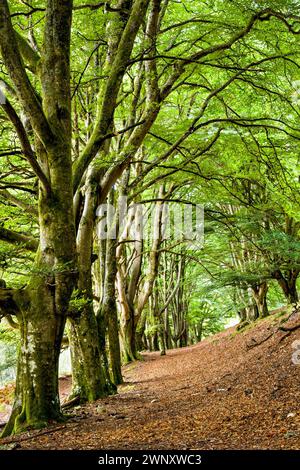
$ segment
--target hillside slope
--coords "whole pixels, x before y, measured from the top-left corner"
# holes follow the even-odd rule
[[[179,449],[300,449],[300,389],[299,385],[300,365],[293,364],[292,355],[295,350],[292,346],[293,341],[300,338],[300,328],[293,331],[282,331],[277,329],[285,317],[278,318],[274,315],[241,332],[231,328],[192,347],[169,351],[164,358],[157,353],[144,354],[144,360],[124,367],[125,384],[120,387],[118,395],[72,410],[73,418],[64,425],[54,426],[42,431],[34,431],[14,439],[25,449]],[[300,324],[300,313],[296,313],[283,325],[290,327]],[[13,439],[3,439],[1,443],[10,442]]]

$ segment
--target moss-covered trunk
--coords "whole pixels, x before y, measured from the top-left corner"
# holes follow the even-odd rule
[[[101,351],[98,326],[93,304],[92,267],[92,260],[94,224],[98,173],[92,166],[87,175],[85,188],[83,208],[78,229],[77,238],[78,264],[79,274],[78,278],[77,293],[78,298],[75,302],[75,315],[70,320],[69,336],[71,352],[73,383],[71,397],[73,400],[76,396],[80,402],[91,401],[106,395],[110,392],[103,367],[103,360]]]
[[[56,315],[55,305],[51,289],[47,286],[42,284],[29,290],[28,297],[22,306],[18,317],[21,335],[15,397],[12,413],[10,419],[3,432],[3,436],[16,433],[29,427],[35,428],[45,426],[49,421],[62,419],[58,388],[58,365],[60,346],[64,328],[65,319],[63,315]]]
[[[66,186],[65,174],[58,175],[53,171],[53,182],[56,176],[55,186],[62,185],[63,190],[52,193],[51,197],[47,196],[41,190],[39,203],[40,215],[40,246],[37,256],[33,274],[28,286],[17,299],[17,315],[21,332],[16,385],[16,394],[11,417],[4,431],[4,436],[28,427],[39,427],[52,420],[58,420],[62,418],[60,407],[58,391],[58,363],[62,338],[67,316],[69,300],[73,289],[76,272],[75,228],[73,219],[71,186]]]
[[[123,319],[121,339],[122,351],[122,355],[124,363],[126,363],[140,359],[137,351],[136,342],[136,326],[134,323],[134,312],[128,317]]]
[[[116,292],[115,285],[117,272],[116,255],[116,248],[117,242],[112,236],[108,236],[106,244],[105,275],[103,299],[101,308],[103,316],[106,320],[108,336],[109,350],[109,368],[111,372],[112,381],[116,385],[122,384],[121,360],[118,317],[116,301]],[[112,190],[109,202],[113,204],[112,196]]]
[[[39,192],[38,211],[40,236],[39,247],[29,284],[17,300],[17,313],[21,330],[21,340],[18,363],[16,395],[11,417],[4,431],[5,435],[16,432],[24,428],[41,426],[52,420],[61,419],[58,391],[58,361],[62,337],[68,310],[69,302],[77,273],[76,266],[76,251],[73,200],[71,140],[70,47],[72,12],[73,5],[72,0],[47,0],[42,55],[39,63],[40,101],[27,75],[6,4],[0,10],[0,43],[2,56],[16,91],[17,97],[26,114],[30,118],[35,144],[34,167],[39,180]]]
[[[69,335],[72,369],[72,390],[70,399],[78,398],[78,402],[93,401],[108,394],[105,377],[101,360],[96,318],[95,319],[94,311],[92,306],[87,306],[81,314],[79,318],[72,318],[70,322]]]

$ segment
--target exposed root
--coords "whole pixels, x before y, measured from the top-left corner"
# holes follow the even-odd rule
[[[79,395],[76,396],[67,401],[62,404],[62,409],[67,409],[77,405],[79,405],[83,402],[82,401]]]

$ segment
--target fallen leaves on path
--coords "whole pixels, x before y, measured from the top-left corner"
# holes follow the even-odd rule
[[[24,449],[236,449],[300,449],[300,397],[299,380],[300,366],[292,363],[293,341],[300,337],[300,330],[293,331],[281,341],[283,333],[278,330],[279,321],[271,317],[244,331],[237,333],[234,327],[191,347],[169,351],[165,357],[155,353],[144,354],[144,361],[124,366],[125,383],[119,387],[119,394],[72,410],[72,417],[63,428],[49,427],[45,435],[33,430],[14,439]],[[288,326],[299,323],[299,313],[285,325]],[[66,394],[67,379],[62,392]]]

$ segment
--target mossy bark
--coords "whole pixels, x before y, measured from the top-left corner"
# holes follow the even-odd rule
[[[21,306],[21,312],[18,316],[21,336],[21,340],[18,361],[18,366],[15,397],[12,414],[3,432],[3,436],[17,433],[29,427],[36,428],[44,426],[52,420],[58,421],[63,419],[60,407],[58,384],[58,365],[60,348],[64,327],[65,319],[63,315],[56,315],[51,289],[42,284],[30,290],[28,294],[27,302]]]
[[[16,301],[18,310],[17,314],[21,332],[15,399],[11,417],[4,431],[4,436],[29,427],[40,427],[52,420],[62,420],[58,392],[58,361],[69,301],[77,274],[75,232],[73,205],[71,144],[70,50],[70,42],[72,11],[72,0],[52,0],[47,3],[44,34],[43,52],[39,67],[42,101],[39,100],[27,76],[10,19],[8,11],[1,20],[5,27],[5,43],[2,49],[2,54],[20,102],[30,120],[34,134],[36,159],[34,164],[38,169],[39,185],[38,218],[39,216],[40,243],[30,281],[27,287]]]
[[[116,392],[116,386],[113,382],[111,376],[109,368],[107,341],[106,335],[107,333],[107,319],[102,309],[101,308],[97,315],[98,333],[98,337],[100,349],[102,364],[105,381],[106,386],[107,394],[112,394]]]
[[[17,432],[28,427],[40,427],[50,421],[63,419],[60,409],[58,390],[58,364],[60,349],[68,308],[69,301],[73,288],[76,275],[76,257],[75,230],[72,203],[71,170],[70,160],[66,160],[66,155],[70,155],[70,148],[64,143],[47,150],[50,155],[60,156],[52,166],[50,170],[50,175],[52,186],[50,196],[40,187],[39,205],[40,246],[31,279],[22,296],[17,300],[18,318],[21,330],[21,335],[16,386],[16,394],[12,414],[3,434],[6,435]],[[64,172],[57,162],[64,160]],[[39,154],[41,160],[44,154]]]
[[[122,353],[123,362],[126,363],[133,361],[140,359],[139,358],[136,345],[136,335],[135,337],[136,330],[136,326],[134,323],[134,312],[130,316],[123,320],[121,339],[122,349],[121,347]]]
[[[17,315],[21,333],[18,364],[15,399],[10,419],[3,433],[3,436],[18,432],[29,427],[39,427],[46,425],[49,421],[62,419],[58,390],[58,363],[62,338],[65,325],[69,299],[74,285],[75,267],[75,232],[72,218],[60,203],[56,200],[56,216],[55,221],[47,204],[41,199],[40,203],[43,208],[43,215],[40,220],[41,246],[35,265],[35,271],[28,286],[17,300],[18,311]],[[61,234],[62,228],[65,236],[63,244]]]
[[[78,398],[79,402],[93,401],[108,394],[105,382],[105,377],[102,365],[100,351],[96,319],[94,313],[92,306],[85,308],[79,318],[70,319],[69,337],[70,343],[72,370],[72,391],[69,399]]]
[[[114,384],[118,385],[123,382],[121,368],[121,358],[119,336],[119,329],[117,308],[116,301],[116,292],[115,285],[117,272],[116,257],[116,240],[109,236],[106,243],[105,277],[104,284],[104,292],[101,309],[107,328],[109,348],[109,368],[111,372],[111,377]],[[110,199],[109,199],[110,203],[114,202]]]
[[[80,402],[88,401],[92,401],[108,394],[111,390],[105,369],[105,361],[101,349],[98,326],[93,304],[92,267],[93,234],[97,189],[98,173],[96,169],[91,167],[87,175],[84,196],[83,208],[78,229],[77,238],[78,262],[79,275],[77,287],[79,293],[79,297],[83,304],[73,318],[70,318],[69,340],[70,340],[73,380],[71,398],[77,397]]]

